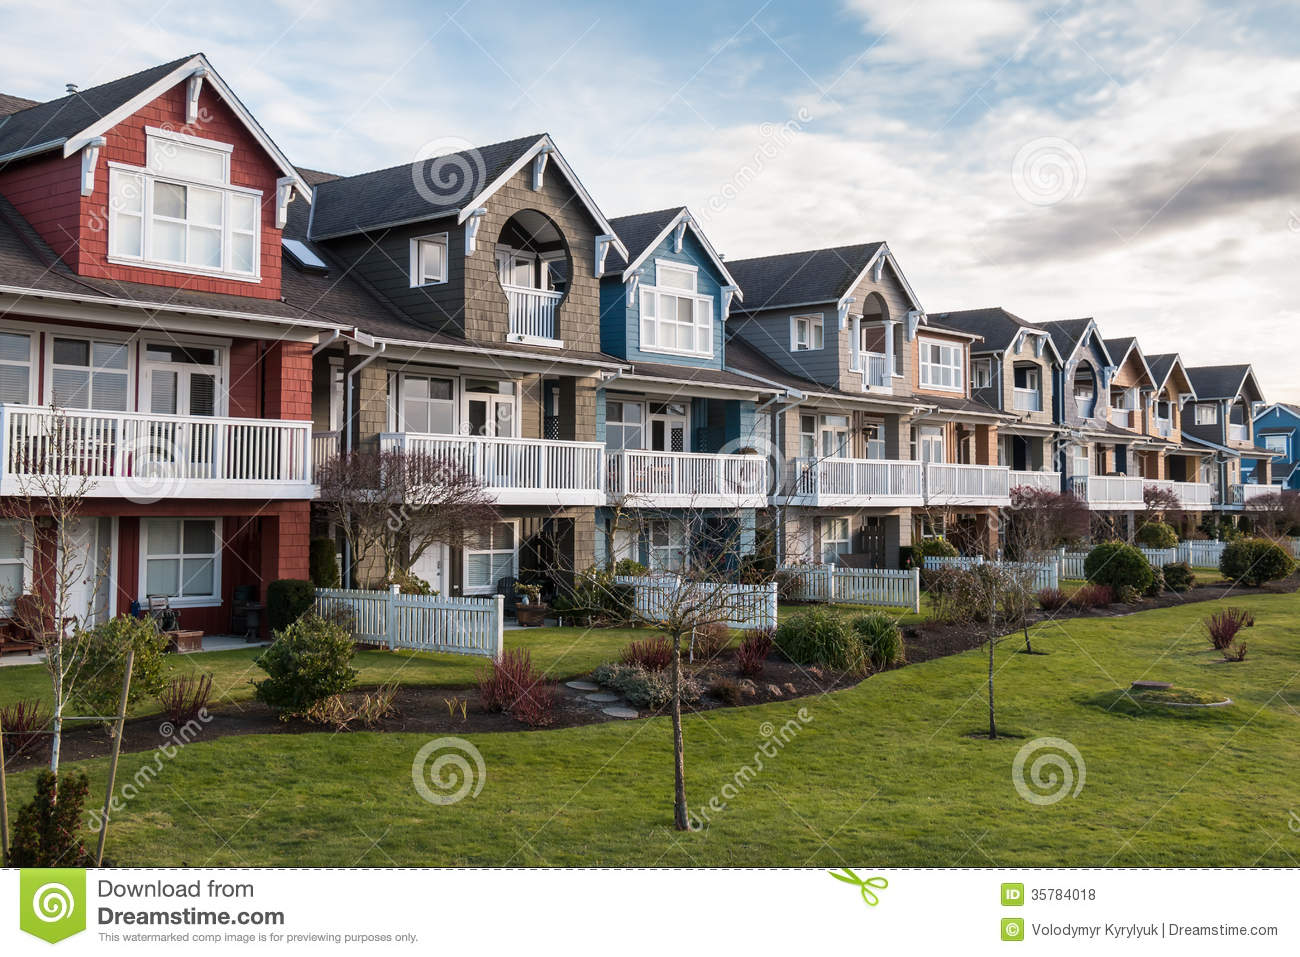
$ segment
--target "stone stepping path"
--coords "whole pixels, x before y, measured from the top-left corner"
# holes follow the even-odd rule
[[[611,717],[623,719],[634,719],[639,717],[638,711],[623,705],[612,705],[602,709],[602,713]]]
[[[600,686],[593,682],[581,680],[572,680],[565,683],[567,687],[578,691],[591,692],[596,692],[600,690]]]
[[[595,682],[580,679],[565,682],[565,687],[581,693],[578,698],[593,707],[600,709],[603,714],[609,717],[621,719],[634,719],[639,717],[639,712],[630,706],[620,695],[604,689]]]
[[[617,702],[621,700],[619,695],[607,692],[598,692],[585,695],[586,700],[595,703],[599,703],[603,704]]]

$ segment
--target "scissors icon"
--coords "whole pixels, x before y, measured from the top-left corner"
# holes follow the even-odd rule
[[[888,887],[887,878],[875,876],[864,879],[859,877],[850,869],[845,867],[842,874],[833,871],[829,872],[833,878],[860,888],[862,898],[867,905],[875,907],[879,902],[879,897],[871,888],[882,890]]]

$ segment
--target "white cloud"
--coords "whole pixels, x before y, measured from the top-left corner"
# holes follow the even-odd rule
[[[875,59],[919,64],[938,61],[968,66],[981,64],[997,49],[1004,58],[1035,29],[1033,5],[1009,0],[910,0],[847,0],[846,9],[864,19],[864,31],[877,43],[869,56]]]

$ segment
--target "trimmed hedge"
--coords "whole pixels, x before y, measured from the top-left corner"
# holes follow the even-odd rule
[[[1117,591],[1126,584],[1143,594],[1153,585],[1154,573],[1145,556],[1134,546],[1121,542],[1111,542],[1098,545],[1091,550],[1085,560],[1084,569],[1088,582],[1107,586]]]
[[[918,545],[914,546],[914,555],[918,556],[917,563],[922,565],[925,557],[958,557],[958,551],[953,545],[943,538],[932,537],[923,539]]]
[[[256,698],[284,714],[300,714],[318,702],[349,689],[355,681],[358,672],[350,666],[355,647],[350,635],[342,627],[312,614],[301,617],[275,633],[273,643],[253,662],[267,673],[267,679],[254,683]]]
[[[1177,533],[1171,525],[1158,521],[1151,521],[1142,525],[1138,530],[1135,537],[1138,544],[1145,547],[1156,549],[1165,549],[1176,548],[1179,541]]]
[[[1184,592],[1191,589],[1195,581],[1195,577],[1191,566],[1185,562],[1177,562],[1168,564],[1163,567],[1164,582],[1167,589],[1174,592]]]
[[[1296,564],[1286,550],[1269,540],[1258,538],[1246,538],[1226,544],[1220,560],[1219,571],[1229,580],[1250,586],[1258,586],[1270,581],[1286,578],[1295,570]]]

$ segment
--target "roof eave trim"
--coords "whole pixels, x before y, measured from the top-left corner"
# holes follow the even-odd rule
[[[743,302],[743,291],[729,271],[721,257],[701,229],[687,207],[683,207],[634,261],[629,264],[622,273],[622,279],[625,283],[636,270],[640,268],[650,256],[668,237],[675,228],[684,220],[704,247],[712,262],[725,278],[727,283],[736,287],[735,298]]]
[[[845,302],[868,274],[878,260],[883,256],[907,295],[914,309],[925,315],[925,311],[914,291],[906,279],[902,271],[898,266],[886,241],[881,243],[876,252],[847,288],[834,300],[838,307],[842,308]]]
[[[28,146],[4,155],[0,155],[0,162],[6,162],[21,159],[56,149],[66,143],[66,138],[60,138]]]

